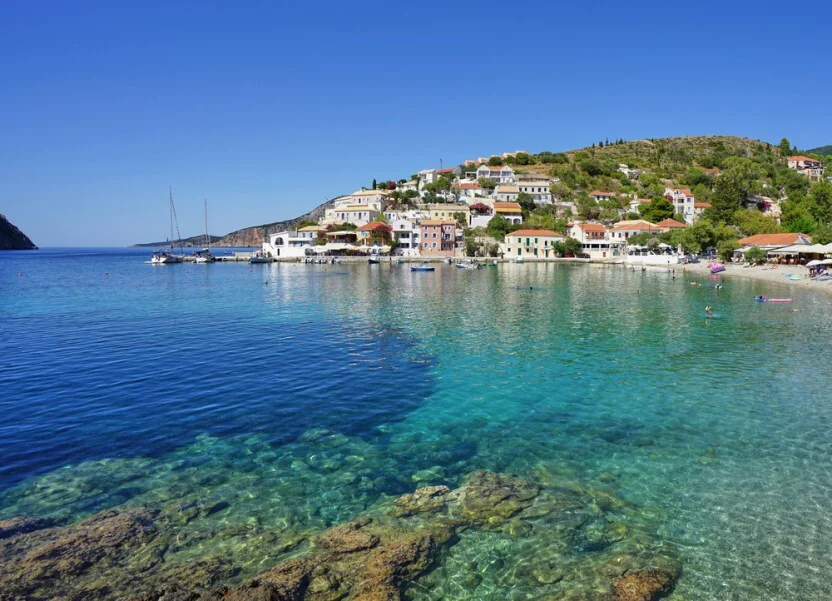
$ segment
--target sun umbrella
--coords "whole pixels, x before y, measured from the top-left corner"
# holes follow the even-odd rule
[[[807,263],[806,262],[806,267],[813,267],[821,264],[822,262],[819,260],[812,260]]]

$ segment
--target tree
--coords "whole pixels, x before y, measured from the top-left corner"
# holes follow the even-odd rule
[[[719,258],[724,262],[728,262],[732,259],[734,252],[739,247],[738,243],[734,240],[722,240],[717,246],[717,250]]]
[[[452,213],[452,217],[456,222],[459,227],[464,228],[468,226],[466,213],[462,212],[456,212]]]
[[[641,215],[644,219],[653,223],[657,223],[665,219],[673,217],[674,213],[674,206],[669,200],[663,197],[656,197],[648,204],[641,205],[639,208]]]
[[[486,177],[478,178],[478,183],[483,190],[492,191],[496,188],[496,182],[491,179]]]
[[[753,209],[738,209],[734,214],[732,221],[743,233],[746,237],[758,234],[780,233],[782,230],[776,219],[762,214],[759,210]]]
[[[581,254],[583,250],[581,242],[571,237],[567,237],[563,243],[565,254],[570,255],[576,257]]]
[[[532,195],[525,192],[522,192],[517,195],[516,201],[521,207],[521,208],[526,215],[535,209],[535,204]]]
[[[375,179],[373,179],[372,184],[372,189],[377,189],[377,180]]]
[[[504,240],[506,234],[512,231],[512,225],[508,220],[496,214],[487,224],[486,229],[487,234],[494,238],[501,241]]]
[[[746,251],[744,255],[745,260],[751,263],[761,263],[765,258],[766,254],[764,250],[760,248],[755,246]]]
[[[779,145],[780,152],[783,157],[788,157],[791,153],[791,144],[788,139],[784,137],[781,141]]]
[[[488,166],[492,166],[493,167],[498,166],[502,166],[503,164],[503,160],[501,157],[497,156],[493,156],[489,158],[488,162]]]
[[[582,193],[578,198],[575,203],[579,216],[585,219],[596,219],[600,214],[600,208],[594,199],[590,197],[586,193]]]
[[[813,215],[818,221],[825,223],[832,222],[832,182],[827,180],[823,180],[810,189],[810,197],[813,203],[814,210]]]

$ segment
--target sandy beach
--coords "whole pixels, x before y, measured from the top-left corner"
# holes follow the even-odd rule
[[[771,265],[744,267],[740,265],[728,264],[725,272],[719,273],[721,277],[730,278],[739,277],[753,279],[780,284],[785,284],[804,289],[821,291],[828,294],[832,292],[832,280],[824,281],[814,281],[808,278],[809,270],[803,266],[792,266],[780,265],[773,269]],[[710,275],[707,261],[702,263],[677,266],[685,273],[704,275]],[[800,276],[802,280],[793,280],[786,276],[794,274]]]

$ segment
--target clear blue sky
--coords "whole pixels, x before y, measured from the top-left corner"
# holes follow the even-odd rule
[[[785,135],[802,149],[832,143],[832,123],[826,109],[832,91],[829,6],[761,2],[617,3],[363,2],[16,2],[0,4],[0,210],[41,246],[82,245],[121,246],[166,236],[168,186],[173,185],[183,236],[202,230],[202,198],[208,197],[212,234],[293,217],[332,197],[383,178],[399,179],[421,169],[508,150],[568,150],[607,137],[632,139],[692,134],[734,134],[777,142]]]

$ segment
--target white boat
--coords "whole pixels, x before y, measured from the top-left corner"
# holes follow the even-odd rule
[[[176,220],[175,209],[172,196],[172,189],[169,187],[169,208],[170,230],[170,239],[169,237],[170,250],[165,250],[155,251],[152,253],[150,263],[156,265],[183,263],[183,258],[181,252],[181,236],[179,237],[180,245],[180,256],[173,253],[173,234],[174,224],[175,222],[178,235],[178,221]]]
[[[479,266],[472,261],[461,261],[456,263],[456,267],[458,268],[465,269],[475,269]]]
[[[513,263],[517,264],[521,264],[525,262],[524,261],[523,257],[519,257],[519,256],[513,259]]]
[[[193,253],[194,262],[199,264],[212,263],[216,261],[216,259],[211,251],[210,244],[210,237],[208,233],[207,199],[206,198],[204,207],[205,213],[205,233],[206,247]]]
[[[176,255],[171,252],[166,250],[152,252],[150,264],[173,264],[182,262],[181,256]]]
[[[251,256],[248,263],[255,264],[259,264],[270,263],[274,260],[264,252],[262,251],[258,251]]]

